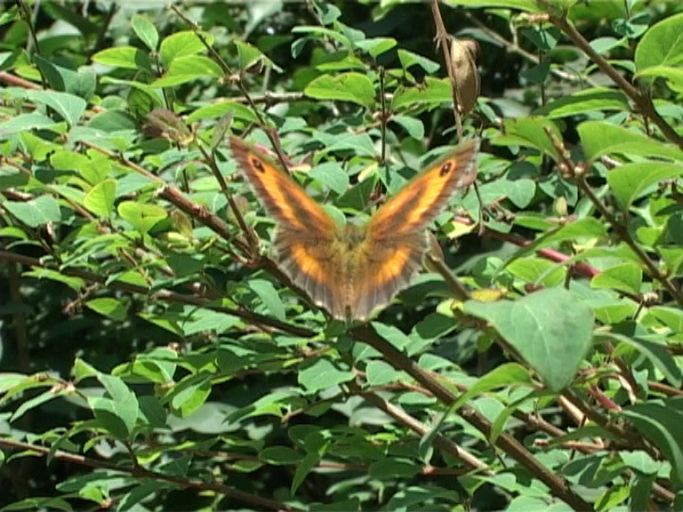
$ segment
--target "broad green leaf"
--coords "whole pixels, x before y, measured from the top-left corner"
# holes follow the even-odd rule
[[[43,268],[35,268],[30,271],[24,273],[23,276],[32,277],[39,279],[48,279],[63,283],[77,292],[81,290],[85,284],[84,280],[80,278],[66,275],[54,270]]]
[[[515,9],[528,12],[543,12],[543,7],[535,0],[445,0],[445,4],[453,6],[478,7],[503,8]]]
[[[668,81],[671,88],[678,92],[683,90],[683,67],[661,66],[652,66],[639,73],[638,77],[657,78],[659,77],[664,78]]]
[[[349,177],[338,162],[325,162],[314,167],[308,174],[314,179],[318,181],[339,195],[343,194],[348,190],[349,184]]]
[[[66,121],[69,126],[76,124],[84,112],[87,105],[86,101],[79,97],[69,93],[53,91],[28,91],[27,94],[30,100],[37,103],[46,105],[53,109]]]
[[[536,111],[535,115],[543,115],[551,119],[565,117],[597,111],[624,111],[628,109],[629,105],[624,93],[617,90],[604,88],[589,88],[591,89],[582,90],[572,94],[552,101]]]
[[[6,209],[21,222],[26,225],[33,228],[45,225],[50,222],[58,222],[62,219],[58,201],[51,196],[47,195],[43,195],[25,202],[7,201],[1,204]]]
[[[142,234],[145,234],[160,221],[166,218],[168,214],[165,209],[154,204],[140,203],[133,201],[124,201],[119,204],[117,209],[120,216],[129,223]]]
[[[519,258],[510,263],[506,267],[507,271],[516,277],[528,283],[538,284],[549,287],[559,286],[564,283],[566,275],[566,269],[556,263],[547,260],[536,256],[527,256],[529,257]]]
[[[166,74],[162,77],[152,82],[151,87],[170,87],[202,78],[214,78],[223,76],[223,73],[219,65],[209,58],[201,55],[186,55],[173,60]]]
[[[659,157],[669,159],[683,160],[683,151],[670,144],[660,142],[639,132],[621,127],[602,121],[585,121],[577,127],[585,154],[588,160],[592,161],[606,154],[623,154]]]
[[[161,43],[159,51],[162,63],[166,67],[170,66],[173,60],[180,57],[197,54],[205,50],[205,47],[198,35],[191,31],[181,31],[165,37]],[[212,35],[207,33],[202,32],[202,36],[208,45],[212,45],[214,39]]]
[[[12,134],[24,131],[51,127],[55,125],[56,123],[52,118],[40,113],[28,113],[26,114],[21,114],[12,117],[0,124],[0,138],[5,138]]]
[[[370,361],[366,366],[367,383],[373,386],[378,386],[387,384],[399,380],[403,376],[401,372],[397,371],[390,365],[383,361],[378,360],[374,361]]]
[[[398,110],[404,107],[409,107],[413,108],[417,106],[426,105],[431,107],[435,107],[443,103],[452,103],[453,99],[451,84],[447,78],[443,79],[437,79],[430,77],[426,77],[425,83],[414,87],[400,89],[396,92],[392,102],[392,108]]]
[[[259,459],[270,464],[279,465],[283,465],[296,464],[302,461],[304,455],[300,452],[286,446],[270,446],[259,452]]]
[[[538,373],[551,391],[559,391],[571,382],[580,364],[592,345],[593,312],[570,292],[562,288],[549,288],[529,295],[515,301],[504,301],[489,303],[469,301],[464,304],[464,312],[484,319],[491,323],[501,336],[511,344]]]
[[[555,123],[544,117],[535,117],[531,116],[517,119],[509,119],[505,121],[504,135],[496,137],[492,142],[496,145],[517,145],[534,148],[556,159],[560,158],[547,132],[551,134],[558,140],[562,140],[561,134]]]
[[[97,63],[113,67],[117,67],[136,70],[142,68],[150,68],[149,57],[143,52],[136,48],[128,46],[120,46],[105,49],[98,52],[92,56],[92,60]]]
[[[628,208],[633,201],[643,196],[649,191],[652,186],[661,181],[683,176],[683,163],[679,164],[674,164],[650,161],[648,162],[628,163],[617,167],[611,170],[607,175],[607,181],[612,191],[623,207]]]
[[[116,181],[111,179],[107,179],[94,186],[85,196],[83,203],[85,207],[93,213],[101,217],[109,218],[112,214],[116,192]]]
[[[397,41],[394,38],[378,37],[355,42],[353,45],[368,53],[371,57],[375,58],[393,48],[397,45]]]
[[[648,309],[648,315],[652,316],[674,331],[676,333],[683,333],[683,310],[678,308],[662,306],[656,306]]]
[[[300,370],[298,376],[298,382],[310,393],[314,393],[328,388],[355,379],[354,372],[341,370],[327,359],[318,359]]]
[[[304,92],[307,96],[318,99],[330,100],[349,101],[370,108],[375,103],[375,91],[372,83],[366,75],[354,72],[349,72],[335,75],[323,75],[310,82],[306,87]]]
[[[606,333],[600,335],[606,338],[614,340],[623,345],[634,349],[649,359],[655,367],[657,367],[671,384],[676,387],[681,387],[682,379],[681,371],[672,355],[668,351],[666,345],[661,344],[638,337],[631,337],[615,333]],[[617,347],[616,355],[620,354],[620,347]]]
[[[667,406],[657,403],[640,403],[631,406],[623,412],[624,416],[630,420],[644,437],[656,445],[672,466],[672,477],[677,486],[683,485],[683,412],[676,408]]]
[[[396,115],[391,117],[390,121],[398,124],[405,129],[408,134],[412,137],[421,141],[424,136],[424,125],[420,119],[404,115]]]
[[[643,274],[641,265],[633,262],[625,262],[606,269],[601,272],[591,279],[591,286],[594,288],[606,288],[634,294],[640,293]]]
[[[120,300],[110,297],[103,297],[90,300],[85,303],[85,305],[94,311],[113,320],[122,321],[126,319],[127,315],[127,306]]]
[[[648,29],[636,47],[635,58],[636,69],[639,74],[651,67],[660,66],[680,67],[683,63],[683,13],[663,19]]]
[[[280,320],[285,320],[285,309],[277,291],[271,282],[261,279],[253,279],[249,281],[249,286],[261,300],[273,316]]]
[[[200,408],[207,401],[212,389],[211,380],[209,376],[200,374],[201,375],[192,376],[178,383],[176,387],[171,394],[171,404],[174,410],[183,418],[189,416]]]
[[[436,62],[420,55],[404,49],[398,49],[397,53],[402,66],[405,70],[414,65],[418,65],[426,72],[430,74],[435,73],[441,66]]]
[[[237,49],[239,61],[239,68],[242,70],[246,70],[257,63],[269,60],[259,49],[247,43],[240,41],[235,41],[234,43]]]
[[[146,46],[152,51],[156,50],[159,39],[159,35],[155,25],[147,16],[139,14],[134,14],[131,19],[131,25],[135,33]]]

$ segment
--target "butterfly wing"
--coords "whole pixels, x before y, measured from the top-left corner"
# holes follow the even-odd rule
[[[388,303],[395,294],[409,284],[414,274],[422,268],[424,255],[428,246],[426,228],[446,205],[449,199],[456,189],[471,184],[476,176],[475,159],[478,148],[478,141],[470,141],[459,146],[445,157],[429,166],[406,185],[403,189],[380,208],[368,223],[364,242],[366,258],[362,265],[358,265],[354,288],[353,313],[356,318],[365,318],[378,306]]]
[[[278,228],[274,244],[277,251],[279,265],[292,282],[307,292],[314,302],[331,310],[336,306],[338,294],[335,284],[339,269],[337,252],[333,250],[333,244],[339,233],[339,228],[321,206],[309,197],[303,189],[284,171],[267,156],[237,138],[231,137],[230,142],[232,152],[242,173],[247,179],[266,210],[277,222]]]

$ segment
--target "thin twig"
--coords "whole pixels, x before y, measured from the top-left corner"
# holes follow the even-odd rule
[[[248,493],[223,484],[219,482],[196,479],[184,478],[165,473],[148,470],[138,465],[122,466],[106,461],[92,458],[59,450],[53,452],[51,448],[0,437],[0,446],[14,450],[27,451],[67,463],[83,466],[95,469],[104,469],[124,473],[136,478],[149,479],[166,482],[182,488],[190,488],[202,491],[211,491],[250,505],[259,509],[264,509],[280,511],[290,511],[294,509],[283,503]]]

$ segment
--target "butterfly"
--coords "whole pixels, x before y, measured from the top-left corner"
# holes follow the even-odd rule
[[[410,284],[412,277],[423,267],[423,258],[429,247],[427,227],[446,205],[455,190],[471,184],[476,176],[476,155],[478,151],[478,141],[466,141],[444,157],[428,166],[378,209],[364,225],[347,224],[342,228],[305,191],[287,172],[262,152],[235,137],[230,137],[231,150],[241,172],[248,181],[267,212],[277,223],[275,245],[278,265],[292,282],[307,293],[314,303],[324,308],[335,318],[348,321],[367,319],[374,310],[389,303],[396,293]]]

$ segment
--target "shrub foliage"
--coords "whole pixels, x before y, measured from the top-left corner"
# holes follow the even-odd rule
[[[0,336],[0,504],[7,510],[174,510],[203,509],[310,510],[681,509],[683,505],[683,399],[681,365],[683,330],[683,207],[678,183],[683,174],[683,9],[679,1],[477,0],[288,3],[276,1],[235,3],[71,2],[21,0],[0,4]],[[271,248],[275,226],[237,171],[226,140],[231,134],[270,150],[334,219],[366,218],[421,168],[464,139],[481,138],[476,189],[461,190],[430,228],[442,249],[429,252],[425,271],[369,322],[334,321],[285,279]]]

